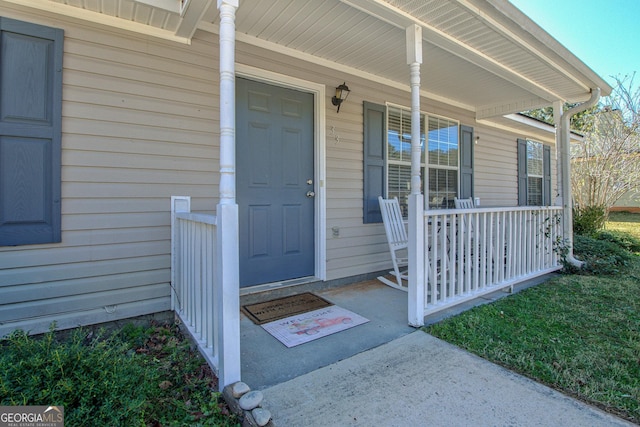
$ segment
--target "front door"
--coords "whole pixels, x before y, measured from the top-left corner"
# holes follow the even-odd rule
[[[237,202],[239,206],[240,270],[240,286],[244,287],[315,275],[314,236],[314,136],[313,121],[314,98],[313,94],[244,79],[236,78],[236,128]]]

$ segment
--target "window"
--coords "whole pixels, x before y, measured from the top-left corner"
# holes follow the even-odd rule
[[[61,166],[61,127],[63,32],[60,30],[0,17],[0,139],[0,245],[7,246],[59,242],[61,238],[60,176]]]
[[[454,203],[454,198],[458,196],[458,166],[459,164],[458,123],[443,118],[433,117],[429,117],[428,145],[429,151],[429,184],[428,201],[430,209],[445,208],[452,208]]]
[[[398,198],[403,212],[407,215],[408,196],[410,192],[411,166],[411,113],[409,109],[390,105],[386,106],[365,102],[363,103],[364,111],[364,180],[363,219],[364,223],[373,223],[382,222],[378,201],[378,196]],[[473,197],[473,128],[459,125],[456,121],[431,115],[420,114],[421,150],[421,176],[424,183],[427,156],[425,149],[428,148],[428,192],[425,196],[425,203],[427,208],[452,208],[454,197]]]
[[[537,142],[535,141],[527,140],[527,204],[531,206],[540,206],[543,202],[543,152],[542,143]]]
[[[518,195],[519,205],[537,206],[550,205],[551,194],[550,187],[551,182],[550,177],[550,147],[536,141],[519,139],[518,142],[518,174],[519,178],[518,191]]]
[[[405,217],[407,216],[408,196],[410,192],[411,168],[411,111],[391,106],[387,108],[387,152],[386,161],[387,183],[386,193],[388,198],[397,197],[400,203],[401,208]],[[421,145],[422,149],[421,154],[421,170],[424,171],[425,163],[424,143],[425,139],[424,126],[424,115],[421,115],[420,122]]]
[[[428,148],[429,176],[429,190],[425,197],[430,209],[453,207],[453,200],[458,194],[458,166],[459,162],[458,137],[458,123],[447,119],[421,114],[420,118],[421,160],[421,176],[425,178],[425,144]],[[387,112],[387,156],[386,160],[387,182],[386,194],[389,199],[397,196],[404,214],[407,214],[408,197],[410,193],[411,163],[411,110],[389,105]],[[425,134],[425,121],[428,122],[428,133]]]

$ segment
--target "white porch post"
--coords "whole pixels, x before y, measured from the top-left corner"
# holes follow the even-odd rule
[[[410,68],[411,102],[411,190],[408,203],[409,209],[408,277],[408,324],[416,327],[424,325],[424,259],[423,255],[424,247],[424,203],[420,185],[421,144],[420,121],[420,66],[422,62],[422,28],[416,25],[412,25],[406,28],[407,62]]]
[[[219,36],[220,54],[220,182],[219,186],[220,200],[217,206],[218,228],[218,281],[219,287],[214,294],[218,316],[215,320],[219,338],[219,389],[241,380],[240,368],[239,269],[239,245],[238,208],[235,197],[235,13],[239,4],[238,0],[218,0],[217,6],[220,13],[220,32]]]

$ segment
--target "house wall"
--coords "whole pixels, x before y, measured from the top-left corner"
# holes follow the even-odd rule
[[[216,146],[218,109],[216,96],[218,81],[216,49],[210,44],[195,39],[192,47],[88,25],[79,21],[2,7],[1,16],[64,29],[62,156],[62,244],[0,247],[0,336],[18,327],[35,332],[46,331],[54,319],[60,329],[162,311],[170,309],[170,195],[192,195],[192,210],[213,212],[217,187],[218,150]]]
[[[91,25],[73,19],[34,13],[18,7],[0,9],[1,16],[65,29],[63,89],[62,186],[62,244],[0,247],[0,336],[18,327],[35,332],[46,331],[54,320],[61,329],[162,311],[170,309],[170,195],[191,195],[193,211],[214,213],[218,190],[218,78],[217,35],[199,31],[189,46]],[[324,67],[243,43],[238,43],[236,62],[326,86],[325,132],[326,136],[326,267],[328,280],[378,271],[391,265],[382,224],[362,224],[363,170],[363,134],[362,101],[410,106],[410,92],[355,75]],[[421,110],[455,119],[474,128],[480,139],[475,148],[475,194],[484,206],[513,206],[517,204],[516,138],[524,136],[477,124],[471,112],[423,98]],[[334,86],[346,81],[352,92],[337,114],[330,101]],[[339,227],[339,237],[332,237],[332,227]]]

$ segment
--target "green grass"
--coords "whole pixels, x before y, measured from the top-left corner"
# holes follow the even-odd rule
[[[640,213],[618,212],[609,212],[609,218],[605,225],[605,230],[612,230],[629,233],[639,239],[640,239]]]
[[[628,262],[613,275],[563,275],[538,286],[531,288],[488,305],[480,306],[424,329],[429,333],[470,351],[480,356],[633,421],[640,423],[640,255],[631,255]],[[615,213],[607,225],[608,230],[624,231],[640,238],[640,215],[630,216]]]
[[[36,338],[27,336],[24,332],[18,331],[0,341],[0,405],[63,405],[65,409],[65,425],[115,426],[230,426],[239,425],[215,390],[218,381],[197,351],[193,349],[175,325],[156,325],[146,328],[129,325],[110,334],[102,330],[95,333],[82,329],[75,330],[63,337],[52,332]]]

